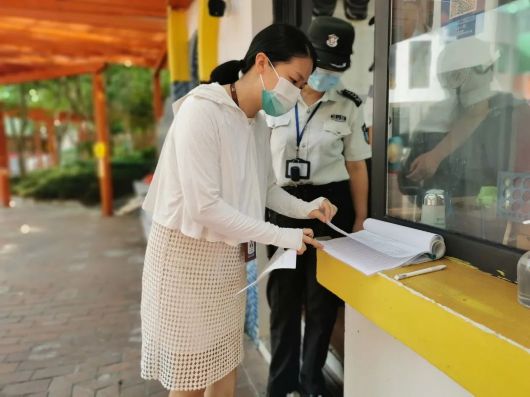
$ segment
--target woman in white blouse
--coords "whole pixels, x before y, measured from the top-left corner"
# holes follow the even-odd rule
[[[325,222],[332,218],[336,209],[330,202],[321,197],[309,203],[295,198],[277,186],[272,172],[268,129],[260,109],[271,115],[280,115],[293,107],[314,66],[314,50],[305,35],[296,28],[286,25],[270,25],[254,38],[244,59],[218,66],[217,74],[244,74],[235,83],[202,85],[174,104],[175,117],[164,144],[153,180],[143,208],[152,213],[153,221],[145,258],[142,295],[142,376],[146,379],[158,379],[170,392],[170,397],[185,396],[233,396],[235,388],[235,368],[240,364],[243,354],[242,341],[245,304],[245,294],[235,294],[246,285],[245,261],[250,255],[250,241],[298,250],[302,254],[308,245],[319,247],[311,229],[282,228],[263,221],[266,206],[286,215],[299,218],[315,218]]]

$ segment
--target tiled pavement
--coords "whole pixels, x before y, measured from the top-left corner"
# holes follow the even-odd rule
[[[144,382],[139,376],[140,328],[139,308],[142,264],[144,247],[139,221],[136,214],[105,219],[101,218],[97,209],[87,209],[75,203],[38,204],[17,201],[15,208],[0,210],[0,396],[67,397],[107,397],[168,396],[157,382]],[[246,360],[238,372],[238,397],[263,396],[267,367],[257,351],[247,342]]]

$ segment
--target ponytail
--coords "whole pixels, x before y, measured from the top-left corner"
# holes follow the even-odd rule
[[[224,63],[218,66],[211,72],[210,77],[210,82],[218,83],[222,85],[229,84],[236,82],[239,78],[239,72],[243,69],[244,65],[244,60],[239,61],[233,60]]]
[[[294,57],[308,57],[312,59],[313,63],[313,70],[316,66],[316,53],[310,41],[302,31],[292,25],[282,24],[272,24],[261,31],[254,37],[243,60],[228,61],[216,67],[211,73],[210,78],[211,82],[216,82],[222,85],[234,83],[239,79],[239,72],[245,74],[254,66],[256,55],[261,52],[265,53],[269,59],[274,64],[280,62],[288,62]]]

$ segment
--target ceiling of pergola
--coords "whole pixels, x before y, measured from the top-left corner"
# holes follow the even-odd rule
[[[51,78],[94,71],[106,63],[156,67],[164,55],[166,46],[166,18],[168,2],[175,8],[187,8],[192,1],[187,0],[0,0],[0,84],[10,84]]]

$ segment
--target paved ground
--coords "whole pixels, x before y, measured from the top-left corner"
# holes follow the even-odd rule
[[[142,265],[144,245],[138,218],[131,215],[102,219],[97,209],[87,209],[74,203],[38,204],[17,201],[14,209],[0,209],[0,396],[67,397],[105,397],[168,396],[157,382],[143,382],[139,376],[140,326],[139,309]],[[238,373],[238,397],[263,396],[267,369],[263,359],[248,342],[246,358]]]

